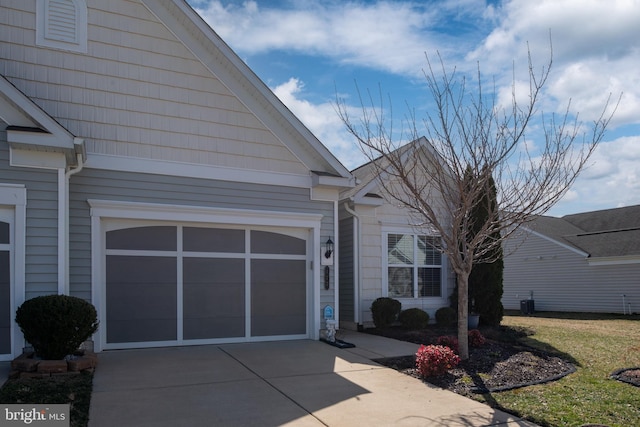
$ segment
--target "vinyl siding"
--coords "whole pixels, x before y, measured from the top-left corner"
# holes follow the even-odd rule
[[[6,140],[6,132],[2,131],[0,135],[0,182],[25,185],[27,192],[26,225],[25,272],[25,299],[29,299],[37,296],[58,293],[58,279],[57,275],[58,263],[58,242],[57,238],[58,228],[57,218],[58,214],[57,197],[57,171],[51,170],[16,167],[9,166],[9,150]]]
[[[361,265],[361,273],[360,318],[363,325],[368,326],[373,326],[373,321],[370,309],[372,302],[383,295],[382,284],[382,235],[381,226],[375,208],[357,206],[356,210],[359,214],[362,222],[361,227],[362,238],[360,259]]]
[[[354,217],[343,218],[339,222],[340,249],[339,253],[340,259],[339,295],[340,313],[340,318],[341,322],[355,322],[354,309],[354,282],[355,278],[354,243]]]
[[[0,15],[0,73],[74,135],[85,139],[88,153],[151,159],[297,174],[308,174],[308,170],[257,117],[163,25],[138,1],[88,1],[88,48],[87,55],[35,46],[35,0],[6,0]]]
[[[589,265],[584,256],[534,234],[530,234],[524,243],[520,244],[521,236],[507,242],[505,248],[504,292],[502,301],[506,309],[520,309],[520,300],[528,299],[532,291],[536,310],[543,311],[623,313],[622,294],[626,295],[626,302],[630,304],[632,312],[640,312],[640,264],[604,265]]]
[[[313,201],[309,199],[309,189],[268,186],[264,185],[193,179],[160,175],[142,174],[91,169],[85,169],[78,174],[71,177],[70,188],[70,294],[87,299],[91,298],[91,275],[90,210],[86,199],[94,199],[166,204],[257,210],[282,211],[300,213],[319,213],[323,215],[320,236],[326,240],[327,236],[335,236],[333,222],[333,202]],[[332,267],[331,285],[329,291],[321,287],[320,296],[321,308],[328,304],[333,306],[335,286]]]

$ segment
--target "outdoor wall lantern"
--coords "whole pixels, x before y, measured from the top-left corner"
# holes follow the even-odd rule
[[[324,271],[324,287],[327,291],[330,287],[330,265],[333,265],[334,244],[330,237],[322,247],[321,245],[321,265],[325,266]]]
[[[325,252],[324,254],[325,258],[329,259],[332,256],[334,247],[333,241],[329,238],[326,243]]]
[[[334,243],[330,237],[325,243],[321,245],[321,265],[326,266],[333,265]]]

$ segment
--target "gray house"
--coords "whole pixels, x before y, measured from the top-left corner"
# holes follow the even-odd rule
[[[578,312],[640,313],[640,205],[569,215],[560,218],[541,216],[521,233],[506,242],[505,249],[504,292],[502,302],[506,309],[519,309],[521,300],[533,297],[536,310]]]
[[[3,0],[0,9],[0,268],[0,358],[9,359],[20,353],[25,341],[13,320],[16,308],[26,299],[45,294],[70,294],[93,302],[99,312],[100,328],[95,338],[96,350],[300,338],[317,339],[323,326],[322,307],[337,307],[337,264],[320,269],[322,245],[330,238],[336,242],[339,191],[352,187],[352,176],[226,44],[183,0]]]
[[[340,195],[339,218],[340,252],[340,279],[339,288],[340,326],[349,329],[373,326],[370,308],[373,301],[380,297],[390,297],[401,301],[402,309],[419,308],[427,312],[433,319],[438,308],[449,305],[449,297],[455,285],[455,275],[448,265],[447,257],[434,248],[440,243],[440,237],[431,227],[417,226],[418,222],[406,209],[388,201],[390,197],[384,197],[386,188],[395,184],[376,164],[384,160],[367,163],[352,171],[357,180],[357,185],[353,188],[344,190]],[[432,149],[425,137],[398,149],[402,156],[430,156]],[[434,203],[440,203],[435,189],[430,193]],[[387,180],[383,186],[381,180]]]

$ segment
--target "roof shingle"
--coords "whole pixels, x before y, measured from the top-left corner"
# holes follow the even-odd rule
[[[602,210],[569,215],[559,218],[544,216],[537,218],[531,228],[535,231],[555,240],[573,247],[589,254],[590,257],[614,257],[636,255],[640,255],[640,205],[628,207]]]

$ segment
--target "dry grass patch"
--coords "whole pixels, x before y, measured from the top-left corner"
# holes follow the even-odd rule
[[[533,347],[570,356],[577,364],[577,372],[556,382],[507,392],[483,395],[483,401],[519,415],[544,426],[578,426],[589,423],[623,427],[640,426],[640,389],[611,379],[610,374],[620,368],[640,366],[640,316],[588,315],[553,313],[539,313],[532,317],[506,316],[502,325],[531,328],[535,331],[534,335],[523,338],[522,342]]]

